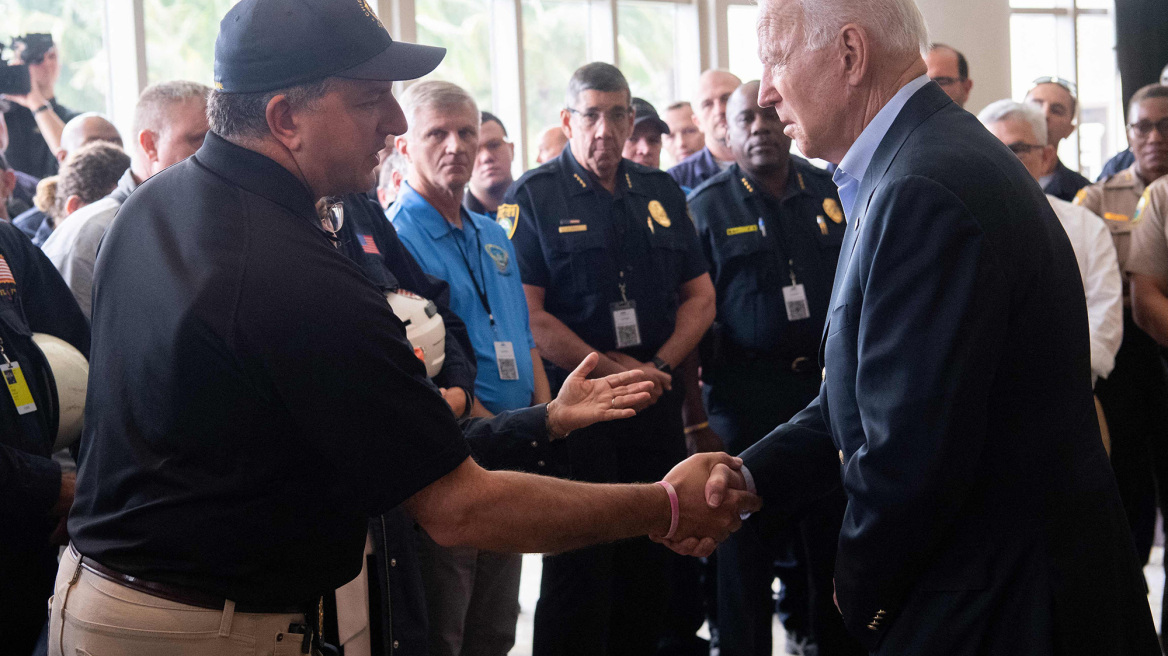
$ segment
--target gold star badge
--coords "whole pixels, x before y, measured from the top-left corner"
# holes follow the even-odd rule
[[[658,224],[666,228],[670,227],[671,223],[670,219],[661,203],[655,199],[649,202],[648,208],[651,218]]]
[[[831,198],[823,200],[823,207],[824,211],[832,221],[838,224],[843,222],[844,216],[842,210],[837,202]]]

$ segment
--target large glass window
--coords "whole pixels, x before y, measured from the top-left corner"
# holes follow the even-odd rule
[[[674,55],[677,9],[675,5],[661,2],[638,0],[629,0],[618,3],[618,56],[621,70],[628,80],[633,95],[647,100],[661,113],[673,102],[679,99],[677,60]]]
[[[109,68],[103,42],[103,16],[105,8],[105,0],[0,0],[0,16],[4,16],[0,28],[0,36],[6,48],[11,42],[12,37],[29,33],[51,33],[58,48],[61,72],[55,90],[57,100],[74,111],[106,111],[105,91],[107,86]]]
[[[546,128],[560,123],[560,111],[564,106],[564,98],[568,81],[575,70],[587,62],[587,32],[589,21],[588,7],[585,2],[570,0],[522,0],[523,42],[526,98],[527,132],[528,143],[534,144],[530,151],[534,156],[539,134]]]
[[[758,56],[757,28],[758,6],[754,4],[748,5],[728,5],[727,10],[727,20],[729,67],[730,71],[745,81],[761,78],[762,68]]]
[[[442,63],[427,79],[438,79],[455,83],[469,91],[483,109],[490,109],[492,101],[491,76],[490,7],[487,0],[420,0],[415,4],[416,12],[417,40],[421,43],[445,47],[447,53]]]
[[[174,80],[189,80],[210,86],[213,82],[214,45],[218,34],[220,21],[233,4],[234,0],[202,0],[196,3],[185,0],[143,0],[148,84]]]

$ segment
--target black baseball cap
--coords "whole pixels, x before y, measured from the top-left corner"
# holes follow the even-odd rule
[[[659,116],[655,108],[649,103],[643,99],[634,97],[632,100],[632,106],[635,112],[635,117],[634,128],[646,121],[650,121],[652,125],[658,128],[662,134],[670,134],[670,130],[668,126]]]
[[[393,41],[366,0],[241,0],[222,19],[215,47],[214,76],[216,89],[230,93],[246,93],[271,91],[330,77],[370,80],[393,81],[416,79],[434,70],[447,52],[442,48]]]

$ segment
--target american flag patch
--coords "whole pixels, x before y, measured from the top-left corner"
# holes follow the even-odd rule
[[[357,234],[358,240],[362,247],[362,250],[366,253],[380,255],[380,253],[372,237],[368,235]]]
[[[15,284],[16,282],[8,265],[4,256],[0,255],[0,283],[6,283]]]

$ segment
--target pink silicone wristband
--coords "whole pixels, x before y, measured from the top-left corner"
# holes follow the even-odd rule
[[[671,514],[671,521],[669,531],[665,534],[664,539],[672,539],[678,529],[679,517],[679,501],[675,489],[669,482],[663,481],[658,481],[657,484],[661,485],[666,491],[669,498]]]

